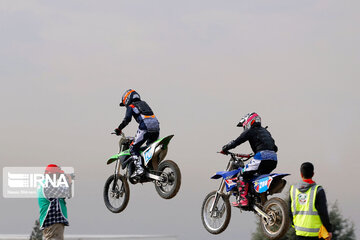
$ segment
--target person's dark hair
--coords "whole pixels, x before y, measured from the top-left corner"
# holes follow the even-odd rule
[[[301,166],[300,169],[302,176],[306,179],[311,179],[313,177],[314,173],[314,167],[312,163],[308,162],[304,162]]]

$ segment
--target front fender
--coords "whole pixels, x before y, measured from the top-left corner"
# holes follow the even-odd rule
[[[238,174],[241,170],[241,168],[238,169],[230,171],[222,171],[218,172],[210,178],[213,179],[217,179],[222,178],[226,179],[230,177],[232,177]]]
[[[114,155],[110,157],[107,161],[107,165],[108,165],[117,160],[122,156],[124,156],[131,155],[129,150],[125,150],[127,151],[124,151],[120,153]]]
[[[108,165],[115,161],[119,158],[120,154],[116,154],[112,156],[107,160],[107,165]]]
[[[242,169],[241,168],[230,171],[222,171],[218,172],[213,176],[210,178],[215,179],[223,178],[225,183],[227,193],[237,187],[237,180],[238,180],[237,176]]]

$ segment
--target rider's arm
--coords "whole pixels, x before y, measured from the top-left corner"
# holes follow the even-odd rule
[[[245,142],[249,139],[249,130],[244,131],[237,139],[236,139],[228,143],[227,145],[223,146],[223,151],[227,151],[236,147],[241,144]]]
[[[327,201],[324,189],[320,187],[319,186],[318,191],[316,197],[315,203],[315,207],[317,210],[320,217],[322,223],[329,233],[333,231],[329,218],[327,206]]]
[[[119,125],[118,129],[122,130],[124,128],[129,124],[132,118],[133,112],[133,111],[132,107],[128,106],[130,107],[127,107],[126,113],[124,118],[120,125]]]

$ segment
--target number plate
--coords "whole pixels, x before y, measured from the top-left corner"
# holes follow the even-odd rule
[[[149,149],[145,152],[144,153],[144,159],[146,165],[152,157],[152,153],[151,148]]]

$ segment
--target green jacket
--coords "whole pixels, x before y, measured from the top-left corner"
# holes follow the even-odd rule
[[[46,197],[44,193],[44,189],[40,184],[39,187],[37,191],[38,197],[38,202],[40,210],[40,220],[39,218],[40,224],[40,229],[43,229],[43,225],[48,213],[50,209],[51,204],[57,204],[57,202],[59,202],[60,208],[60,210],[65,219],[68,220],[66,203],[64,198],[55,198],[51,201],[47,198]]]

